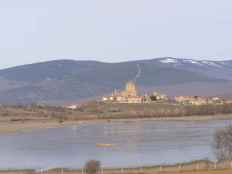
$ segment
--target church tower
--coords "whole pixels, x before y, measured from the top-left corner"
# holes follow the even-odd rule
[[[132,81],[130,81],[126,83],[126,86],[125,91],[127,96],[137,96],[138,94],[137,93],[137,89],[135,83]]]

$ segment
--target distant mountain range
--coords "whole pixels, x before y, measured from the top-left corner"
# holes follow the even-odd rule
[[[122,89],[126,81],[131,80],[135,80],[142,93],[157,90],[172,96],[177,95],[198,95],[213,96],[218,95],[227,97],[232,95],[232,60],[228,61],[209,61],[203,60],[201,61],[189,59],[180,59],[167,57],[148,60],[144,60],[118,63],[108,63],[93,61],[60,60],[26,65],[0,70],[0,103],[11,104],[40,103],[48,103],[52,104],[67,103],[93,98],[110,93],[114,89]]]

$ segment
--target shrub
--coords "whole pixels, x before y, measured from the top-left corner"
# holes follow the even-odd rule
[[[100,161],[92,160],[88,161],[85,165],[86,173],[89,174],[97,174],[97,173],[100,169],[101,165]]]
[[[231,161],[232,159],[232,126],[229,126],[225,128],[216,132],[214,139],[215,139],[215,143],[214,146],[216,154],[218,161]]]

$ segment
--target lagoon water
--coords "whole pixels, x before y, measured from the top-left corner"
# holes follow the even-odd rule
[[[166,121],[139,120],[135,121],[123,121],[101,122],[94,122],[84,123],[73,126],[68,126],[60,128],[55,128],[10,134],[0,134],[0,169],[23,169],[27,168],[34,169],[46,169],[58,167],[77,168],[81,168],[87,160],[93,159],[101,161],[104,167],[127,167],[162,164],[170,164],[179,162],[183,162],[201,159],[206,159],[215,160],[213,149],[213,136],[216,130],[232,124],[232,120],[189,121]],[[98,144],[113,144],[113,147],[104,148],[95,146]]]

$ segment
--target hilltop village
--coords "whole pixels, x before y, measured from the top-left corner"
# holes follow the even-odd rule
[[[130,82],[127,82],[124,90],[123,91],[119,91],[115,90],[114,91],[111,96],[104,96],[102,99],[103,102],[107,102],[122,103],[150,103],[154,101],[168,101],[168,97],[166,95],[155,92],[151,95],[142,95],[144,96],[139,95],[138,89],[136,85],[133,81],[128,81]]]
[[[9,132],[34,128],[43,128],[53,126],[59,126],[65,123],[70,124],[81,121],[94,120],[105,120],[110,121],[113,119],[130,119],[147,118],[171,120],[181,117],[181,119],[192,119],[201,120],[204,115],[204,119],[215,119],[219,118],[228,119],[232,119],[232,101],[217,97],[187,96],[181,96],[171,97],[158,92],[153,92],[143,95],[141,95],[136,85],[132,80],[126,83],[124,90],[114,90],[110,95],[99,98],[99,100],[92,100],[73,105],[57,106],[41,105],[37,104],[29,105],[20,105],[14,106],[0,105],[0,118],[5,126],[0,128],[0,132]]]
[[[114,90],[111,95],[102,97],[102,102],[111,103],[129,103],[127,104],[134,103],[140,104],[144,103],[148,103],[146,104],[157,102],[175,103],[184,104],[199,105],[216,104],[227,104],[232,103],[232,101],[223,99],[223,98],[218,97],[214,97],[194,96],[177,96],[172,99],[168,96],[164,94],[157,92],[156,91],[150,94],[140,95],[138,89],[136,85],[133,81],[126,82],[125,89],[121,91]]]

